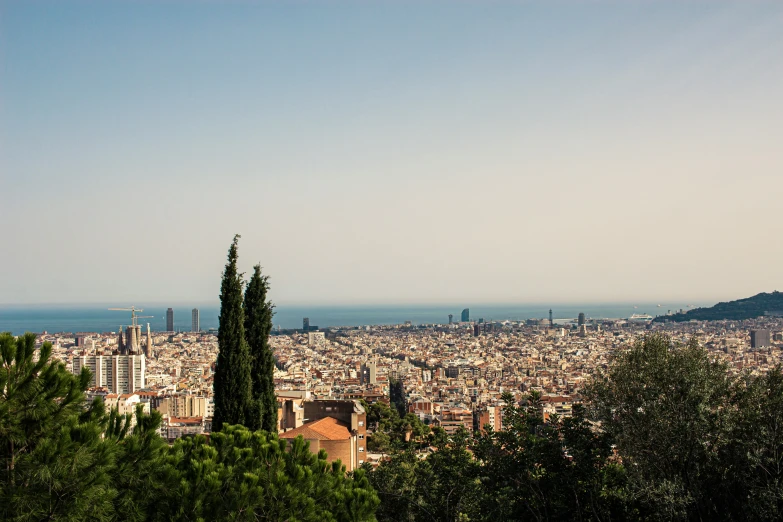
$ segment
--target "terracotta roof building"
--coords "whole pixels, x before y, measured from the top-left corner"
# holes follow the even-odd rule
[[[339,459],[348,471],[352,471],[360,466],[364,462],[365,456],[366,414],[362,406],[356,401],[320,400],[304,402],[305,419],[309,421],[294,429],[284,432],[279,435],[282,439],[293,439],[301,435],[310,445],[310,452],[317,453],[322,449],[327,452],[329,463]]]

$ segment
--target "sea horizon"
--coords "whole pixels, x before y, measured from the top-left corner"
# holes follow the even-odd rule
[[[555,320],[575,319],[579,313],[585,313],[588,319],[621,319],[636,314],[660,315],[680,310],[715,304],[702,302],[629,302],[509,303],[423,304],[419,303],[359,305],[340,304],[328,305],[275,305],[274,328],[289,329],[302,328],[302,319],[308,317],[312,327],[324,328],[403,324],[409,320],[413,325],[426,324],[448,324],[448,314],[453,314],[453,322],[459,322],[463,308],[468,308],[470,312],[469,320],[502,321],[515,321],[547,317],[551,308]],[[9,331],[16,336],[26,332],[42,333],[85,332],[115,332],[120,327],[130,323],[130,311],[110,311],[108,303],[53,304],[0,304],[0,331]],[[174,329],[180,331],[191,331],[191,309],[199,308],[201,331],[218,327],[219,303],[188,303],[173,303],[168,306],[152,303],[137,305],[142,311],[139,324],[150,324],[151,331],[166,331],[166,312],[168,307],[174,308]]]

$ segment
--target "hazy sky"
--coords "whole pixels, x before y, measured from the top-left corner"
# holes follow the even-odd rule
[[[271,278],[273,299],[279,303],[537,302],[647,300],[726,300],[783,287],[783,2],[656,1],[472,1],[252,2],[0,1],[0,303],[216,301],[227,249],[234,234],[239,232],[241,269],[249,272],[259,260]]]

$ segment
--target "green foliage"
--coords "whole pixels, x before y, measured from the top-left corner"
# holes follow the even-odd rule
[[[495,433],[490,429],[469,439],[465,432],[449,438],[438,428],[430,436],[437,450],[425,459],[410,446],[391,446],[391,455],[368,476],[382,501],[377,513],[378,520],[525,520],[548,521],[583,520],[778,520],[783,518],[783,370],[777,368],[763,376],[729,377],[726,365],[712,359],[694,340],[685,345],[674,344],[667,336],[650,335],[619,354],[605,373],[598,375],[585,392],[589,409],[575,404],[571,417],[543,419],[540,396],[533,392],[521,406],[514,403],[511,393],[505,395],[503,430]],[[371,405],[367,413],[389,434],[395,422],[394,409]]]
[[[449,438],[440,430],[434,441],[436,451],[426,459],[419,458],[411,447],[395,453],[368,476],[373,487],[377,490],[382,502],[376,514],[379,521],[397,521],[432,520],[436,521],[481,520],[482,500],[485,496],[484,489],[479,479],[480,466],[468,451],[469,435],[464,429]]]
[[[50,361],[52,347],[50,343],[45,343],[41,346],[38,361],[34,362],[36,336],[29,333],[16,339],[8,333],[1,333],[0,338],[0,388],[2,395],[0,402],[0,455],[2,462],[3,480],[14,484],[17,459],[22,455],[31,453],[49,434],[62,428],[74,414],[80,411],[84,398],[83,391],[89,383],[89,373],[85,371],[77,377],[70,374],[61,363]]]
[[[606,374],[599,377],[586,394],[591,397],[595,413],[607,435],[616,443],[632,482],[635,496],[648,512],[666,519],[686,518],[690,515],[701,517],[717,517],[716,505],[710,494],[710,483],[721,470],[717,450],[725,436],[728,418],[726,413],[732,387],[725,365],[712,361],[706,351],[694,340],[685,346],[673,344],[667,336],[649,335],[619,356]]]
[[[35,335],[29,334],[17,339],[6,333],[0,335],[0,437],[3,465],[0,475],[0,519],[20,521],[59,520],[131,521],[160,520],[227,520],[372,521],[379,501],[362,469],[348,476],[340,463],[327,464],[325,451],[314,456],[301,438],[294,440],[290,448],[275,435],[228,424],[222,432],[180,440],[170,447],[158,434],[161,417],[156,411],[146,416],[140,406],[134,415],[118,415],[117,410],[106,411],[100,398],[86,405],[83,393],[90,380],[89,372],[73,377],[61,363],[50,361],[51,345],[41,347],[41,359],[34,363]]]
[[[239,235],[236,235],[228,253],[228,260],[223,275],[220,298],[221,305],[218,334],[219,351],[213,383],[214,397],[213,431],[219,431],[224,424],[245,424],[249,420],[253,425],[260,414],[257,404],[253,402],[251,386],[251,368],[250,353],[245,337],[243,298],[242,290],[243,284],[242,274],[237,272],[238,246]]]
[[[212,434],[210,442],[203,436],[177,440],[168,457],[169,465],[173,471],[170,480],[171,486],[165,493],[166,499],[160,504],[166,508],[157,511],[157,520],[238,520],[354,521],[371,520],[379,500],[370,487],[363,471],[357,471],[352,478],[346,477],[345,468],[338,463],[327,464],[325,452],[315,455],[309,451],[307,443],[300,438],[293,439],[290,450],[286,450],[287,442],[265,432],[253,432],[244,427],[227,425],[222,432]]]
[[[726,428],[722,438],[716,446],[717,456],[716,477],[710,482],[711,490],[709,494],[716,497],[716,509],[723,513],[724,519],[767,520],[778,520],[783,518],[783,373],[779,366],[765,375],[752,378],[745,376],[736,383],[735,392],[726,413]]]
[[[743,320],[761,317],[767,312],[776,312],[783,311],[783,293],[776,291],[769,293],[760,293],[752,297],[726,302],[722,302],[708,308],[697,308],[681,313],[656,317],[654,321],[659,322],[670,321],[679,322],[693,320],[707,321],[724,320]]]
[[[392,406],[397,412],[400,417],[404,416],[407,409],[404,386],[402,381],[398,379],[393,379],[389,381],[390,395],[390,402]]]
[[[367,416],[367,426],[373,430],[367,444],[368,451],[386,453],[409,446],[422,448],[429,444],[431,431],[429,426],[425,425],[414,413],[408,413],[401,417],[396,409],[391,407],[380,401],[370,404],[365,401],[361,400]]]
[[[586,418],[584,409],[578,405],[574,406],[572,417],[563,419],[555,417],[544,423],[539,393],[533,392],[523,407],[517,406],[510,394],[505,394],[504,430],[495,432],[490,429],[475,438],[475,455],[483,464],[483,483],[494,502],[487,502],[482,514],[489,520],[609,520],[622,515],[624,507],[618,496],[622,494],[623,480],[622,468],[610,462],[611,446],[606,436],[596,432]]]
[[[50,359],[52,345],[45,343],[41,348],[38,361],[34,363],[35,337],[32,333],[15,339],[9,333],[0,334],[0,387],[5,391],[0,398],[0,443],[4,464],[0,478],[0,518],[7,520],[69,519],[74,520],[144,520],[144,511],[153,499],[156,463],[166,446],[157,433],[160,417],[137,414],[138,425],[130,431],[130,416],[118,416],[115,409],[107,413],[99,399],[86,408],[83,393],[90,380],[89,371],[73,377],[62,364]]]
[[[270,432],[277,432],[277,402],[274,389],[274,359],[271,346],[269,344],[269,336],[273,326],[272,321],[274,305],[266,299],[269,288],[268,276],[261,276],[261,265],[256,265],[252,276],[246,289],[244,300],[245,324],[245,334],[250,353],[251,363],[252,397],[258,410],[256,415],[247,417],[246,426],[252,429],[260,429]]]
[[[779,368],[762,377],[730,378],[725,364],[713,360],[694,338],[686,345],[675,344],[666,336],[652,335],[646,337],[617,359],[606,373],[598,378],[587,393],[605,432],[614,442],[627,472],[630,498],[639,510],[640,518],[655,520],[765,520],[781,518],[783,504],[783,460],[783,434],[780,427],[783,420],[783,377]]]

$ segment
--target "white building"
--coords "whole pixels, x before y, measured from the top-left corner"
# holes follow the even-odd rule
[[[81,373],[82,368],[88,368],[92,374],[90,387],[106,387],[111,393],[122,394],[132,393],[145,387],[146,360],[143,354],[138,355],[108,355],[77,356],[73,358],[72,371],[76,376]]]
[[[325,342],[325,333],[320,331],[316,332],[308,332],[308,345],[310,346],[323,345]]]

